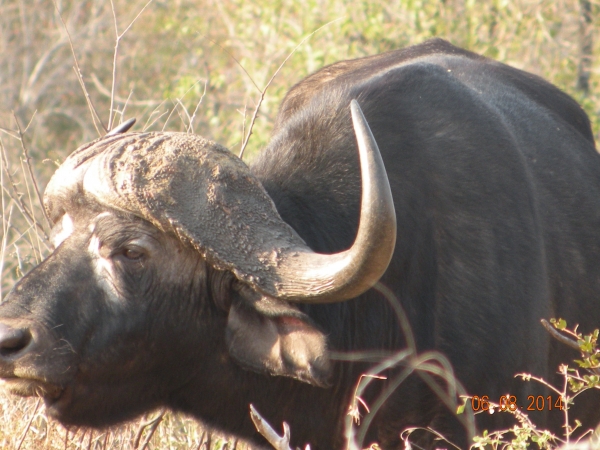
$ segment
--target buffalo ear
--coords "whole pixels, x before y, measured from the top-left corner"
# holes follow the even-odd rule
[[[257,372],[268,373],[272,375],[291,377],[316,386],[327,387],[331,366],[327,353],[326,336],[313,325],[309,317],[285,302],[271,297],[260,295],[244,285],[237,293],[230,307],[227,324],[226,339],[230,356],[243,367]]]

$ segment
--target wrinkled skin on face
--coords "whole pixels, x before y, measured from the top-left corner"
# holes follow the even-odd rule
[[[142,220],[87,206],[65,216],[53,230],[57,248],[53,254],[16,285],[10,299],[1,308],[4,323],[14,328],[27,330],[31,337],[26,349],[15,353],[14,364],[2,366],[1,377],[10,377],[5,383],[9,391],[22,395],[43,394],[50,414],[65,423],[100,426],[128,418],[164,403],[169,393],[185,385],[193,374],[189,369],[209,345],[211,326],[205,322],[219,314],[217,310],[204,311],[205,303],[192,301],[207,290],[206,267],[193,251],[185,248],[175,239],[163,234]],[[160,303],[163,298],[178,299],[176,304]],[[197,333],[178,333],[183,329],[204,330]]]
[[[313,385],[325,386],[330,371],[324,336],[302,312],[284,302],[259,294],[235,279],[232,274],[211,268],[194,250],[140,218],[105,208],[81,196],[53,227],[52,234],[55,251],[17,284],[0,308],[2,343],[0,350],[0,379],[9,392],[25,396],[38,395],[44,398],[49,414],[65,424],[101,427],[123,421],[161,405],[193,412],[208,422],[247,434],[251,428],[247,414],[248,403],[254,401],[241,392],[265,393],[262,383],[269,378],[245,370],[294,378]],[[213,398],[228,399],[240,403],[235,410],[240,418],[229,422],[212,417],[217,409]]]

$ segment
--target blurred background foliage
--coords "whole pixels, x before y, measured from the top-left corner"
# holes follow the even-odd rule
[[[109,122],[116,36],[136,20],[119,41],[116,69],[113,121],[135,117],[139,120],[133,130],[189,130],[219,142],[238,154],[261,93],[279,66],[303,39],[315,32],[295,51],[268,88],[246,154],[248,160],[267,143],[278,106],[288,89],[311,72],[336,61],[379,53],[419,43],[431,37],[442,37],[456,45],[540,75],[575,97],[590,115],[596,135],[599,129],[600,93],[598,75],[598,47],[591,38],[599,0],[302,0],[156,0],[147,5],[145,0],[0,0],[0,141],[2,153],[1,192],[2,218],[0,272],[0,296],[4,295],[19,277],[36,265],[49,250],[46,237],[48,230],[35,188],[36,181],[41,192],[56,167],[74,148],[103,134]],[[28,435],[21,448],[37,448],[41,438],[48,448],[53,448],[47,421],[31,403],[15,403],[0,396],[0,412],[6,417],[0,426],[0,448],[16,448],[21,436]],[[75,69],[73,52],[90,99],[102,123],[95,124]],[[185,444],[155,443],[156,448],[185,448],[203,440]],[[178,422],[185,440],[190,434],[188,422]],[[70,436],[76,448],[80,433]],[[33,425],[22,435],[30,416]],[[160,428],[156,435],[170,435]],[[70,434],[63,431],[65,443]]]
[[[120,41],[117,63],[116,116],[138,117],[138,128],[182,130],[189,126],[189,119],[200,102],[193,125],[194,131],[236,150],[241,144],[245,110],[247,124],[260,93],[278,66],[303,38],[327,23],[301,46],[288,61],[270,87],[262,105],[249,150],[256,151],[267,142],[277,107],[287,90],[306,75],[334,61],[379,53],[415,44],[438,35],[460,46],[543,76],[578,98],[596,120],[597,81],[592,75],[590,92],[586,98],[576,91],[578,67],[581,57],[581,2],[576,0],[436,0],[303,0],[194,0],[153,1]],[[0,127],[15,130],[12,110],[24,127],[37,112],[26,136],[35,159],[61,159],[78,145],[98,136],[75,73],[67,35],[53,3],[46,0],[1,0],[0,5]],[[90,97],[106,126],[108,120],[115,35],[113,14],[109,0],[57,1],[57,7],[67,27]],[[114,0],[118,28],[121,33],[145,5],[145,1]]]

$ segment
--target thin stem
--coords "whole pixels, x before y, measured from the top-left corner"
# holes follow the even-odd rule
[[[113,62],[112,79],[110,101],[109,115],[108,126],[108,130],[112,130],[113,115],[114,101],[116,85],[116,81],[117,61],[120,38],[118,31],[118,27],[116,13],[114,5],[113,0],[110,0],[111,8],[113,15],[115,31],[116,38],[115,43],[115,48],[113,54]]]
[[[190,120],[187,132],[190,133],[194,133],[193,126],[193,122],[196,116],[198,110],[205,96],[207,88],[207,81],[209,80],[205,80],[204,85],[204,89],[202,94],[190,119]]]
[[[21,437],[18,445],[15,450],[20,450],[21,447],[30,428],[33,421],[36,416],[37,411],[40,405],[41,400],[42,399],[38,398],[33,412],[31,417]]]
[[[31,162],[31,158],[28,151],[24,141],[24,135],[22,131],[18,120],[13,110],[13,115],[18,132],[19,136],[19,140],[25,157],[25,163],[28,170],[28,173],[34,187],[39,204],[42,205],[42,210],[44,218],[46,220],[46,224],[49,228],[51,226],[51,222],[43,205],[43,199],[35,176],[32,167]],[[26,131],[29,127],[29,123],[26,129]]]
[[[98,135],[102,135],[97,125],[97,121],[104,130],[105,133],[108,130],[104,126],[98,114],[97,113],[90,96],[85,85],[82,74],[76,55],[71,37],[71,36],[59,10],[56,0],[52,0],[60,20],[68,37],[68,41],[70,46],[74,61],[75,65],[74,68],[77,78],[84,93],[85,98],[91,113],[93,123]]]
[[[566,444],[569,444],[571,432],[569,422],[568,403],[568,399],[566,394],[568,389],[568,375],[565,369],[564,383],[563,386],[563,391],[561,394],[564,400],[564,406],[565,432],[565,438]]]
[[[13,208],[12,204],[9,210],[8,219],[6,216],[6,206],[4,192],[3,188],[0,193],[2,212],[2,230],[3,228],[2,246],[0,252],[0,275],[2,275],[4,267],[6,247],[8,236],[8,230],[10,221],[12,217]],[[3,186],[4,182],[3,160],[4,159],[0,158],[0,185]],[[0,305],[2,302],[2,284],[0,281]]]
[[[150,4],[154,0],[149,0],[142,8],[122,33],[119,34],[116,11],[113,0],[111,0],[111,9],[113,14],[113,18],[116,38],[115,43],[115,47],[113,55],[113,61],[112,80],[110,101],[110,105],[108,126],[108,130],[111,130],[113,126],[113,117],[115,96],[117,80],[117,61],[120,41]]]
[[[141,450],[145,450],[148,446],[151,439],[156,430],[163,419],[167,411],[165,408],[153,422],[151,425],[150,429],[142,446]]]
[[[34,233],[35,235],[38,246],[37,250],[38,254],[35,253],[35,247],[33,248],[34,252],[33,252],[36,260],[36,264],[39,264],[41,262],[42,254],[41,246],[39,237],[39,233]],[[31,211],[35,210],[28,182],[26,175],[24,178],[25,183]],[[23,166],[23,161],[21,161],[22,170],[25,175],[25,168]]]
[[[312,32],[304,38],[301,41],[288,55],[273,74],[262,91],[261,90],[259,100],[254,110],[249,128],[248,133],[243,142],[239,157],[241,159],[242,159],[247,145],[252,134],[254,125],[261,105],[264,99],[266,92],[274,79],[278,74],[286,63],[297,50],[302,45],[317,32],[335,22],[342,19],[338,18],[323,25]]]
[[[228,50],[223,47],[217,42],[205,35],[199,34],[202,38],[206,39],[213,44],[217,46],[234,60],[237,64],[244,72],[248,77],[252,83],[260,93],[262,91],[261,90],[248,72],[244,67]]]
[[[6,151],[1,140],[0,138],[0,151],[3,160],[5,172],[7,175],[13,191],[11,192],[2,187],[14,201],[23,216],[31,227],[37,227],[37,228],[47,242],[48,238],[43,227],[37,221],[33,215],[22,201],[17,188],[17,184],[10,173],[8,160],[6,155]]]
[[[548,332],[556,339],[560,342],[580,352],[580,348],[576,341],[571,339],[567,337],[562,334],[556,329],[545,319],[541,319],[541,323],[546,330]]]

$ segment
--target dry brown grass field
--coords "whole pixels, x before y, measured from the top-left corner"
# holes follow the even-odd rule
[[[16,281],[45,257],[50,249],[46,236],[49,229],[38,197],[57,165],[76,147],[105,133],[109,125],[136,116],[136,130],[189,130],[219,142],[238,153],[249,130],[255,108],[264,93],[245,157],[250,158],[267,142],[279,103],[288,89],[305,76],[329,63],[404,47],[437,35],[458,45],[544,77],[575,97],[586,109],[598,134],[600,102],[598,46],[591,35],[600,7],[595,1],[561,0],[303,0],[178,0],[168,1],[85,0],[0,0],[0,166],[2,222],[0,233],[0,298],[4,297]],[[5,449],[245,449],[246,445],[216,434],[211,435],[192,419],[158,411],[129,424],[107,430],[68,430],[45,417],[43,402],[33,399],[19,399],[0,394],[0,448]],[[268,86],[269,81],[286,57],[290,57]]]

